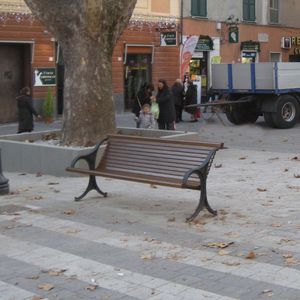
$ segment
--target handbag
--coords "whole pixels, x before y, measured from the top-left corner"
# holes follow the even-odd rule
[[[151,113],[154,115],[154,119],[158,120],[157,119],[159,118],[159,114],[160,110],[159,112],[159,107],[158,103],[154,102],[152,102],[151,107]]]

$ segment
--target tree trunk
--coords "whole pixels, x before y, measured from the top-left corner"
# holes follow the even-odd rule
[[[137,0],[51,0],[24,0],[32,11],[56,38],[62,49],[65,65],[64,109],[62,135],[63,143],[67,145],[93,145],[100,139],[116,130],[112,86],[112,56],[115,44],[126,26],[130,18]]]

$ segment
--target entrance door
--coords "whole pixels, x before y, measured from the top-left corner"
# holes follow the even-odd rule
[[[149,83],[151,82],[151,55],[147,54],[128,54],[126,62],[124,75],[124,79],[125,87],[124,85],[125,105],[125,109],[131,109],[136,98],[137,93],[139,90],[142,84],[146,82]]]
[[[16,97],[19,91],[24,85],[28,84],[28,76],[25,76],[29,69],[30,63],[29,59],[30,47],[29,45],[15,44],[0,44],[0,108],[0,123],[4,123],[17,121],[17,108]]]

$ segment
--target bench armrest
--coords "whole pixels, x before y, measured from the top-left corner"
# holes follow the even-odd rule
[[[96,166],[95,166],[97,154],[100,147],[100,146],[106,142],[107,142],[108,138],[106,138],[101,141],[97,143],[91,152],[84,155],[80,155],[74,158],[71,163],[70,168],[75,168],[76,163],[80,160],[85,160],[88,164],[90,170],[94,170]]]
[[[216,150],[217,149],[210,151],[209,155],[207,157],[199,166],[189,170],[185,173],[183,177],[182,184],[183,187],[187,186],[187,182],[189,178],[192,174],[201,174],[206,178],[208,174],[210,166],[210,162],[214,157]]]

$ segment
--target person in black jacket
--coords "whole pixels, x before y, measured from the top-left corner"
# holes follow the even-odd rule
[[[30,89],[29,87],[25,87],[20,90],[20,95],[16,98],[17,102],[18,110],[18,133],[26,132],[30,132],[33,130],[34,126],[33,119],[33,115],[34,115],[39,118],[41,118],[40,117],[36,111],[33,106],[32,99],[30,95]]]
[[[186,91],[184,95],[184,105],[186,106],[194,104],[197,104],[197,89],[196,85],[194,85],[192,81],[188,81]],[[197,108],[195,107],[188,107],[184,109],[186,110],[185,111],[191,115],[191,118],[192,122],[197,122]]]
[[[176,80],[171,89],[172,95],[174,100],[176,115],[176,123],[178,123],[181,121],[182,121],[183,100],[183,86],[180,79],[176,79]]]
[[[151,100],[157,102],[159,106],[158,128],[164,130],[175,130],[175,125],[174,125],[176,117],[174,101],[173,101],[171,93],[166,81],[164,79],[160,79],[158,82],[158,91],[156,97],[151,97]]]

